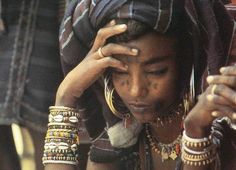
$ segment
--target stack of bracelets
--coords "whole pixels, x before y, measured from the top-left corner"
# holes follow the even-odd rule
[[[191,138],[186,135],[185,131],[183,132],[182,141],[182,153],[181,157],[183,162],[187,165],[192,166],[204,166],[209,164],[213,162],[216,158],[217,154],[216,150],[217,146],[213,140],[211,135],[208,137],[196,139],[197,138]]]
[[[50,114],[49,115],[49,119],[48,130],[45,139],[44,152],[43,156],[42,161],[44,165],[48,163],[61,163],[66,164],[77,165],[78,163],[78,149],[79,141],[78,130],[79,116],[80,116],[77,110],[72,108],[61,106],[53,106],[49,107]]]

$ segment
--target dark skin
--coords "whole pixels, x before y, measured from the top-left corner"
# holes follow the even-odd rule
[[[162,112],[167,112],[172,104],[176,102],[178,94],[178,90],[176,87],[178,74],[176,62],[175,58],[176,54],[175,46],[176,42],[174,38],[165,37],[153,32],[143,36],[136,40],[126,43],[127,46],[138,48],[140,53],[134,57],[130,56],[124,57],[120,57],[120,60],[127,65],[129,69],[126,72],[118,69],[113,69],[112,74],[113,80],[113,84],[117,92],[126,106],[131,112],[135,118],[137,120],[143,123],[151,122],[155,119],[156,115],[162,114]],[[157,128],[154,126],[150,127],[155,138],[164,143],[170,143],[177,138],[181,130],[180,127],[181,119],[180,119],[164,127]],[[162,162],[160,155],[159,155],[152,151],[153,163],[154,161],[153,168],[157,170],[158,169],[166,170],[175,168],[175,161],[170,161]],[[163,46],[166,48],[158,48]],[[129,83],[122,83],[127,82]]]
[[[118,56],[120,60],[128,66],[128,70],[126,71],[115,69],[114,68],[112,72],[113,84],[118,94],[126,106],[131,112],[138,121],[143,122],[149,122],[153,120],[156,115],[160,114],[164,111],[166,111],[169,106],[176,102],[176,97],[178,96],[176,87],[178,74],[176,67],[175,57],[176,53],[174,49],[175,44],[175,40],[173,39],[158,35],[154,32],[141,37],[137,40],[126,43],[126,45],[130,47],[139,49],[139,53],[136,57],[128,56]],[[166,48],[156,48],[162,44]]]
[[[100,30],[89,53],[81,63],[77,66],[65,77],[58,90],[56,100],[56,105],[72,107],[76,107],[76,101],[89,86],[103,74],[107,67],[112,68],[112,80],[116,91],[132,114],[137,120],[143,123],[152,122],[156,115],[166,113],[175,105],[179,97],[180,89],[177,88],[179,79],[176,58],[177,54],[176,45],[177,39],[151,32],[137,39],[127,43],[117,44],[106,44],[106,40],[112,36],[126,31],[127,25],[116,25],[113,20],[105,27]],[[212,112],[216,111],[219,112],[219,116],[227,116],[233,119],[233,112],[236,104],[235,99],[226,94],[226,89],[222,92],[217,89],[217,95],[211,95],[212,85],[210,85],[202,95],[196,105],[189,114],[184,122],[187,135],[191,137],[201,138],[209,135],[210,126],[215,117],[212,116]],[[156,138],[163,143],[169,143],[176,139],[181,130],[180,127],[181,119],[177,119],[176,121],[163,127],[158,127],[152,126],[151,131]],[[167,161],[162,163],[159,155],[152,152],[152,157],[154,164],[154,170],[162,169],[163,170],[172,170],[175,166],[175,161]],[[88,160],[87,170],[115,170],[119,168],[113,164],[101,164],[92,162]],[[50,164],[45,167],[46,170],[51,170],[63,168],[65,170],[72,170],[76,167],[65,165]],[[209,166],[193,167],[184,166],[184,170],[208,170],[212,169],[210,164]],[[230,85],[222,82],[222,76],[229,76],[229,72],[223,73],[219,78],[219,84],[228,88]],[[102,52],[105,57],[101,57],[98,52],[99,47],[102,47]],[[83,73],[91,73],[86,76]]]

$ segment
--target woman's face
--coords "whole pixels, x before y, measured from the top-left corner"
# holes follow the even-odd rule
[[[176,47],[176,40],[172,38],[158,34],[153,32],[145,35],[136,40],[131,41],[127,43],[123,44],[124,45],[135,48],[139,50],[139,56],[114,56],[128,65],[128,71],[126,72],[116,69],[112,69],[112,76],[113,84],[117,93],[123,101],[126,106],[137,120],[141,122],[148,122],[153,121],[156,116],[167,112],[170,107],[175,103],[178,98],[177,85],[178,75],[176,59],[177,52]]]

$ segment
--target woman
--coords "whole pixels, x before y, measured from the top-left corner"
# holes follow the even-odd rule
[[[224,24],[229,24],[230,29],[232,23],[221,3],[217,1],[212,2],[204,1],[194,3],[190,0],[185,2],[181,1],[114,1],[88,1],[74,2],[69,9],[64,22],[60,39],[62,59],[65,73],[68,73],[58,89],[55,106],[50,108],[49,129],[46,137],[45,150],[43,161],[46,165],[46,169],[73,169],[76,164],[77,148],[77,129],[79,114],[83,117],[92,140],[92,144],[87,169],[122,169],[169,170],[174,169],[197,170],[221,168],[228,169],[234,168],[235,151],[233,138],[235,134],[233,120],[235,122],[233,88],[234,66],[221,69],[221,75],[207,77],[209,85],[203,93],[199,87],[206,65],[210,74],[216,74],[226,59],[229,46],[228,40],[233,37],[227,36],[224,42],[220,41],[220,36],[232,34],[232,29],[227,30],[217,29],[219,25],[218,14],[225,17]],[[218,148],[221,139],[221,149],[232,154],[226,161],[221,157]],[[189,108],[194,102],[194,92],[201,95],[190,113]],[[227,117],[214,123],[215,117]],[[207,39],[198,36],[207,34]],[[89,30],[92,34],[84,34]],[[182,153],[180,153],[180,145],[182,145]],[[102,87],[106,93],[103,97],[103,92]],[[184,119],[184,133],[182,124]],[[223,133],[226,128],[227,134]]]

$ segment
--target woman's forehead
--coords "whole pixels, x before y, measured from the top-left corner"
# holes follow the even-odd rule
[[[124,45],[129,46],[129,47],[138,49],[139,52],[137,56],[125,56],[124,54],[122,58],[121,56],[121,59],[127,62],[141,62],[146,64],[150,64],[152,62],[160,62],[170,58],[176,55],[177,50],[176,49],[176,40],[173,38],[169,38],[169,37],[153,33],[151,33],[143,36],[135,40],[126,43],[122,43],[122,45]]]

